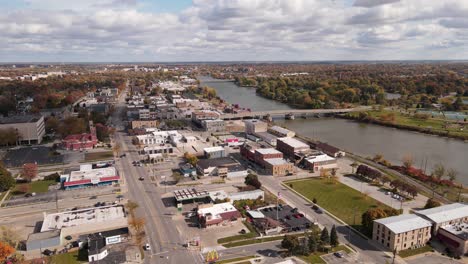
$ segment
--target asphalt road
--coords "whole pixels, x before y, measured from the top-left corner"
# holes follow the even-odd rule
[[[148,242],[151,246],[151,252],[145,252],[145,263],[171,263],[175,264],[182,263],[202,263],[201,255],[195,251],[190,251],[182,246],[187,241],[182,241],[181,236],[175,226],[172,222],[171,217],[164,214],[166,210],[161,199],[161,194],[157,187],[151,183],[145,167],[136,167],[132,165],[133,161],[141,160],[134,145],[130,144],[130,138],[121,132],[117,132],[113,141],[120,143],[122,149],[122,153],[126,153],[126,157],[117,160],[116,165],[124,178],[124,183],[128,189],[127,197],[131,200],[136,201],[139,205],[136,211],[137,216],[143,217],[146,221],[145,228]],[[117,128],[122,127],[122,122],[119,118],[124,106],[121,102],[116,107],[113,118],[113,123]],[[144,181],[137,180],[140,177],[145,177]]]

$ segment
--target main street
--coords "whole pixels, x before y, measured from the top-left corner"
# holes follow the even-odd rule
[[[149,178],[145,167],[134,167],[132,162],[141,160],[136,148],[129,139],[123,132],[119,131],[115,134],[114,142],[121,144],[121,153],[126,153],[126,157],[116,159],[116,165],[120,172],[120,175],[124,177],[123,187],[128,189],[128,198],[133,201],[137,202],[139,206],[136,211],[136,216],[144,218],[146,222],[145,227],[147,240],[151,247],[151,251],[145,253],[145,259],[146,263],[202,263],[201,255],[196,251],[187,250],[183,245],[187,241],[182,241],[180,233],[172,222],[171,217],[165,214],[166,210],[161,198],[162,194],[154,184],[149,184]],[[122,128],[123,124],[120,117],[124,108],[121,98],[116,106],[112,119],[113,123],[116,128]],[[137,179],[141,177],[145,178],[144,182]]]

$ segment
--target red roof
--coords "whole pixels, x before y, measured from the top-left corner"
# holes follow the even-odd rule
[[[100,180],[102,182],[117,180],[121,179],[120,178],[119,176],[110,176],[106,177],[101,177]]]
[[[73,181],[64,182],[64,185],[65,187],[79,185],[91,183],[91,179],[85,179],[81,180]],[[100,182],[105,182],[118,180],[121,178],[118,176],[110,176],[106,177],[102,177],[100,178]]]

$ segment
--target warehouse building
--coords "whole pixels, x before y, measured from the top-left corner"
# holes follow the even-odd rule
[[[42,141],[45,134],[45,128],[44,117],[40,115],[22,115],[20,116],[4,117],[0,117],[0,129],[5,130],[10,129],[14,129],[18,134],[18,144],[40,144]]]
[[[111,185],[119,182],[120,178],[115,167],[111,167],[99,168],[93,169],[91,164],[80,165],[80,170],[76,171],[73,171],[68,174],[61,175],[60,179],[62,184],[63,188],[67,190],[97,186]]]
[[[294,138],[288,137],[284,137],[282,138],[278,138],[277,140],[277,144],[276,149],[282,152],[285,156],[290,158],[294,158],[297,153],[305,153],[310,151],[310,149],[309,145],[305,143]]]

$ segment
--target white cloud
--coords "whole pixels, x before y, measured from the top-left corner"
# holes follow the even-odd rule
[[[468,1],[458,0],[404,0],[398,1],[386,0],[378,1],[358,0],[351,6],[339,1],[295,0],[194,0],[192,6],[177,14],[165,13],[151,13],[139,9],[141,3],[135,0],[68,1],[54,0],[27,0],[27,7],[0,13],[0,30],[2,37],[0,44],[0,60],[52,60],[139,61],[177,60],[182,61],[199,60],[274,60],[379,59],[424,59],[427,54],[431,54],[431,58],[449,59],[452,54],[457,54],[457,59],[468,57],[468,50],[459,48],[468,44]]]

